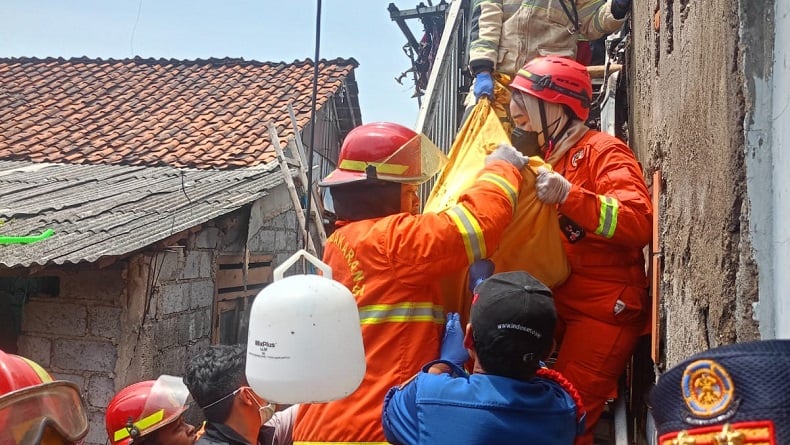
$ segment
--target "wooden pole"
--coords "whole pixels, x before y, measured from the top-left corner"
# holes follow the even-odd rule
[[[317,232],[322,246],[326,243],[326,234],[323,224],[323,208],[320,194],[317,189],[313,184],[308,184],[308,179],[305,173],[305,166],[310,169],[313,167],[307,164],[307,158],[305,149],[301,139],[301,135],[297,123],[294,111],[291,103],[289,102],[287,107],[292,124],[294,133],[294,139],[299,160],[302,166],[299,171],[300,173],[300,179],[306,191],[313,194],[313,198],[311,204],[311,209]]]
[[[307,229],[306,224],[304,210],[295,187],[291,173],[290,168],[282,150],[276,128],[273,122],[269,121],[268,126],[270,139],[273,146],[286,184],[290,195],[293,202],[303,239],[307,240],[307,250],[312,254],[317,256],[317,252]]]
[[[587,66],[587,70],[591,78],[603,78],[606,72],[606,65],[594,65],[592,66]],[[609,65],[608,73],[611,73],[621,71],[622,65],[614,63]]]

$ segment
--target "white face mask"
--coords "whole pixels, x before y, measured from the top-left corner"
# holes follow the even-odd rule
[[[261,422],[261,425],[263,425],[270,420],[275,412],[276,405],[269,403],[264,406],[259,403],[256,397],[253,397],[256,403],[259,407],[259,414]]]

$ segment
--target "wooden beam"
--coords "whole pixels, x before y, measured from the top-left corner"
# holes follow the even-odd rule
[[[281,146],[275,125],[271,120],[268,124],[270,139],[276,153],[278,161],[294,207],[299,225],[301,235],[301,239],[306,240],[307,251],[314,255],[317,255],[315,247],[306,226],[305,214],[301,204],[301,201],[296,190],[292,176]]]
[[[587,66],[587,70],[591,78],[603,78],[606,73],[606,65],[594,65],[592,66]],[[613,63],[609,65],[608,72],[609,73],[617,72],[622,70],[622,65]]]
[[[659,306],[660,306],[661,255],[660,232],[660,202],[662,178],[661,170],[654,171],[651,188],[652,190],[652,198],[653,216],[652,225],[653,229],[652,238],[650,249],[650,267],[651,271],[650,278],[650,287],[652,300],[651,313],[652,330],[651,337],[651,357],[655,365],[660,362],[661,327]]]

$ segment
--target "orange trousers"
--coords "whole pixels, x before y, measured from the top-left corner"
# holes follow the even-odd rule
[[[647,316],[647,290],[643,287],[614,282],[595,280],[572,273],[567,282],[553,291],[559,320],[556,337],[560,344],[555,369],[562,373],[575,387],[581,395],[587,413],[585,434],[576,440],[575,445],[593,445],[593,432],[608,399],[616,397],[619,378],[623,373],[644,330]],[[615,315],[615,305],[619,300],[626,306],[618,305],[619,312]]]

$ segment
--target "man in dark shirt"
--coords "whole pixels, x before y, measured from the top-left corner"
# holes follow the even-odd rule
[[[218,345],[211,347],[195,356],[187,366],[184,381],[197,405],[201,408],[206,419],[205,431],[195,445],[257,445],[260,427],[271,418],[275,410],[274,406],[258,395],[249,386],[245,376],[246,358],[246,348],[241,345],[234,346]]]

